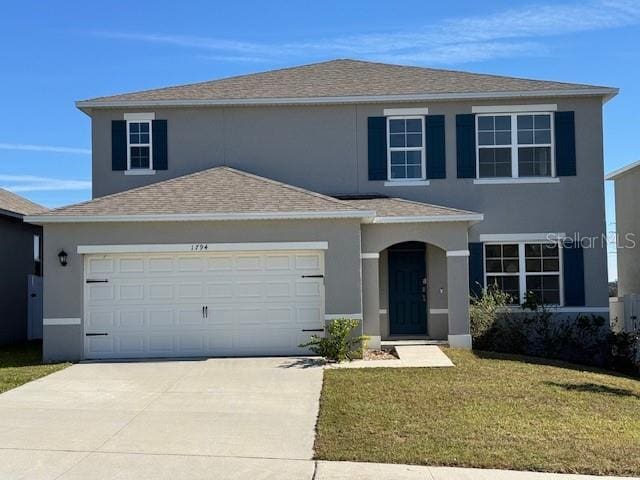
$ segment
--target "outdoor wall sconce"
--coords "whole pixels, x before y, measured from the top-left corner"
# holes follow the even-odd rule
[[[61,266],[63,266],[63,267],[67,265],[67,258],[68,256],[66,252],[62,249],[58,254],[58,258]]]

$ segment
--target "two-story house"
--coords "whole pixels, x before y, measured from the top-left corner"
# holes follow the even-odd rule
[[[618,92],[611,88],[344,60],[327,62],[194,84],[92,99],[76,103],[92,120],[93,200],[29,218],[45,226],[44,353],[46,359],[296,354],[299,344],[335,317],[360,318],[373,346],[392,338],[444,339],[454,346],[470,347],[469,298],[487,284],[506,290],[518,305],[529,290],[558,313],[608,312],[606,251],[597,241],[581,245],[580,238],[600,237],[605,231],[603,180],[602,105]]]

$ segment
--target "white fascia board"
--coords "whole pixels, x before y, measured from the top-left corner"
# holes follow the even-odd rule
[[[163,222],[186,221],[229,221],[252,220],[293,220],[316,219],[349,218],[372,218],[376,215],[374,211],[328,211],[326,212],[264,212],[248,213],[202,214],[164,214],[142,215],[37,215],[25,217],[27,222],[36,224],[59,223],[85,223],[108,222]]]
[[[327,104],[401,102],[410,102],[428,100],[498,99],[503,98],[565,97],[586,96],[604,96],[606,102],[617,94],[619,90],[615,88],[597,87],[577,89],[515,91],[493,92],[436,93],[397,95],[366,95],[344,96],[308,97],[260,98],[248,99],[205,99],[183,100],[122,100],[104,101],[86,100],[75,102],[78,109],[94,108],[159,107],[166,106],[214,106],[237,105],[284,105],[307,104]]]
[[[610,173],[605,176],[605,180],[614,180],[619,177],[640,165],[640,160],[639,160],[632,163],[614,171]]]
[[[480,242],[507,242],[530,241],[555,241],[565,239],[567,234],[559,232],[550,232],[546,233],[528,233],[494,234],[480,234],[479,238]]]
[[[488,106],[472,106],[472,113],[507,113],[530,112],[553,112],[557,111],[557,104],[533,104],[529,105],[510,105]]]
[[[372,223],[382,223],[386,224],[399,223],[421,223],[444,222],[463,222],[467,221],[474,222],[481,221],[485,218],[483,214],[455,214],[453,215],[443,215],[421,216],[378,216],[374,218]]]
[[[218,252],[257,251],[281,251],[324,250],[328,250],[328,242],[324,241],[318,242],[261,242],[239,243],[207,243],[185,244],[145,244],[123,245],[79,245],[77,248],[77,254],[100,254],[123,253],[157,253],[190,252],[195,253]]]

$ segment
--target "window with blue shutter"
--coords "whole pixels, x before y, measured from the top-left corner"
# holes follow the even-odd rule
[[[112,161],[112,170],[117,171],[122,171],[127,170],[127,130],[126,121],[122,120],[113,120],[111,127]]]
[[[565,111],[563,112],[555,112],[554,118],[555,136],[555,152],[556,172],[557,176],[575,176],[577,168],[576,163],[575,128],[575,116],[573,111]]]
[[[456,117],[456,138],[457,160],[457,178],[476,178],[476,143],[475,118],[475,114],[458,114]]]
[[[484,287],[484,259],[483,242],[469,242],[469,286],[470,294],[474,297],[480,297],[482,294],[482,290]]]
[[[442,179],[446,178],[446,162],[445,139],[445,115],[427,115],[425,118],[426,128],[426,179]]]
[[[368,117],[368,176],[369,180],[387,180],[387,144],[386,117]]]

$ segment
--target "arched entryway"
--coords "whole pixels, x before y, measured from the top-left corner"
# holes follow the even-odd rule
[[[391,246],[386,249],[386,278],[379,281],[383,284],[386,279],[387,290],[388,336],[428,336],[427,285],[427,245],[422,242],[403,242]]]

